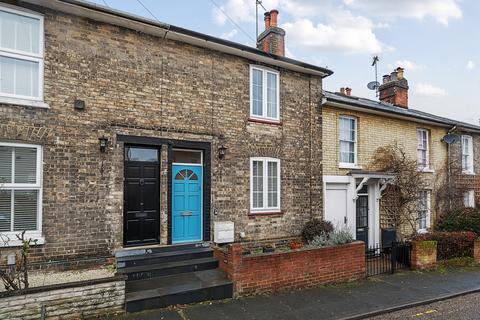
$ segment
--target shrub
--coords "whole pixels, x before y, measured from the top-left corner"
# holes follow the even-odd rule
[[[352,242],[355,240],[351,232],[347,229],[341,229],[339,230],[335,230],[330,236],[330,238],[335,245],[347,244]]]
[[[331,246],[333,245],[333,241],[329,238],[329,235],[325,234],[321,234],[316,236],[310,241],[308,243],[306,246],[308,248],[324,247]]]
[[[450,212],[444,213],[440,218],[435,228],[440,231],[446,231],[450,232],[457,231],[470,231],[474,232],[478,235],[480,235],[480,209],[470,208],[460,208]]]
[[[454,258],[463,257],[473,257],[474,243],[476,237],[476,233],[469,231],[464,232],[436,232],[419,235],[414,239],[416,240],[437,241],[437,260],[446,260]]]
[[[338,230],[335,230],[332,232],[315,236],[312,240],[308,242],[307,247],[309,248],[322,247],[339,245],[346,244],[350,243],[354,241],[354,239],[350,231],[346,229],[342,229]]]
[[[307,222],[303,229],[302,233],[302,237],[305,243],[308,243],[318,236],[324,235],[328,237],[329,234],[333,232],[333,226],[331,222],[317,219],[312,219],[311,221]]]

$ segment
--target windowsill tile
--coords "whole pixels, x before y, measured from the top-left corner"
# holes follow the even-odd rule
[[[285,213],[281,211],[250,211],[248,214],[248,216],[265,216],[278,215],[282,215]]]
[[[250,117],[248,120],[248,121],[253,122],[266,124],[277,125],[282,125],[282,122],[280,120],[262,119],[254,118]]]
[[[355,164],[341,163],[339,165],[340,170],[341,169],[355,169],[359,170],[364,168],[363,167]]]
[[[418,168],[417,170],[418,172],[429,173],[433,173],[436,171],[432,169],[431,169],[427,167],[428,168]]]
[[[35,107],[37,108],[48,109],[50,108],[48,104],[42,101],[31,100],[25,99],[16,98],[0,96],[0,104],[4,104],[20,106]]]
[[[14,232],[0,232],[0,247],[15,247],[22,246],[22,241],[17,238],[16,235],[20,235],[22,233]],[[37,240],[36,244],[32,242],[32,246],[45,244],[45,239],[41,233],[41,232],[37,231],[34,231],[30,232],[26,232],[25,235],[25,239],[28,239]]]
[[[474,172],[468,171],[462,171],[462,174],[467,175],[475,176],[476,174]]]

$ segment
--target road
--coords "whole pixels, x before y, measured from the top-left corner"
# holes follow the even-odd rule
[[[370,320],[398,320],[402,319],[427,320],[451,320],[449,319],[458,320],[476,320],[480,319],[480,293],[476,293],[438,302],[432,304],[399,311],[392,313],[370,318]]]

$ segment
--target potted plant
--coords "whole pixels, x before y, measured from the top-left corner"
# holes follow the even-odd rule
[[[297,240],[292,240],[289,245],[290,245],[290,249],[293,250],[301,249],[303,247],[303,243],[301,241]]]

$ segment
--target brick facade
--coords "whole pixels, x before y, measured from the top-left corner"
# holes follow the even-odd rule
[[[212,220],[234,220],[237,240],[240,232],[245,232],[246,239],[262,239],[296,235],[310,217],[322,215],[321,117],[318,107],[321,99],[321,78],[274,67],[280,74],[280,124],[266,124],[249,121],[249,66],[258,62],[211,50],[152,36],[127,29],[46,9],[32,7],[45,14],[44,100],[51,108],[45,109],[12,105],[0,105],[0,141],[38,144],[43,146],[43,233],[46,243],[34,249],[33,261],[63,261],[82,258],[111,256],[115,249],[123,246],[123,165],[124,143],[118,139],[119,135],[206,142],[211,144],[211,201],[210,212]],[[262,216],[249,215],[249,158],[255,156],[281,158],[281,214]],[[161,243],[167,244],[168,206],[168,144],[161,147],[160,181]],[[99,138],[104,136],[110,141],[106,153],[99,152]],[[82,99],[87,103],[84,111],[73,110],[74,99]],[[225,158],[219,160],[217,152],[220,143],[228,149]]]
[[[432,269],[436,268],[437,264],[437,241],[413,241],[411,244],[411,268],[414,270],[421,270]]]
[[[238,244],[229,245],[226,251],[216,249],[215,256],[220,262],[220,268],[225,271],[234,283],[234,291],[237,296],[273,292],[284,289],[302,288],[362,279],[365,275],[365,247],[363,242],[355,242],[355,243],[333,247],[295,250],[291,252],[244,256],[242,245]]]

